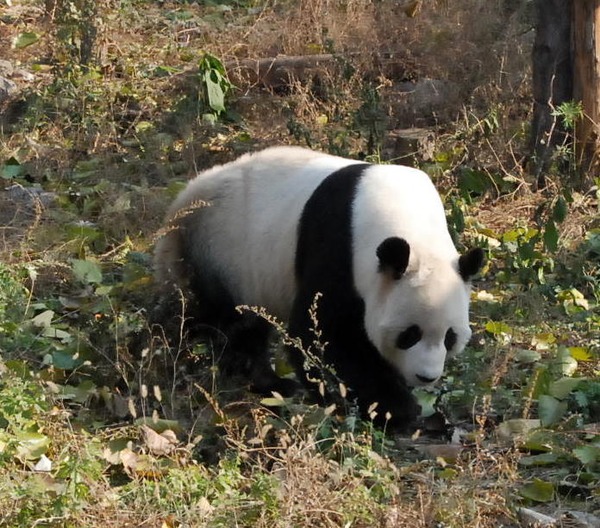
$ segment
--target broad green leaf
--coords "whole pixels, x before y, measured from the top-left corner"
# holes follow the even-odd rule
[[[550,452],[529,456],[524,456],[519,460],[519,464],[528,467],[532,467],[545,466],[555,464],[559,460],[559,456],[557,454]]]
[[[497,429],[497,433],[500,438],[504,440],[513,440],[517,437],[526,435],[530,432],[540,427],[542,423],[537,419],[512,419],[502,422]]]
[[[20,49],[27,47],[35,43],[39,40],[39,35],[34,32],[22,32],[14,38],[12,44],[13,48]]]
[[[98,239],[101,235],[99,228],[92,224],[88,223],[76,222],[78,223],[74,223],[68,224],[64,227],[66,233],[69,237],[71,239],[81,238],[85,239],[89,242],[91,242]]]
[[[207,91],[208,102],[211,109],[218,113],[225,112],[225,95],[221,84],[220,74],[216,71],[212,70],[205,73],[204,75],[204,79]]]
[[[540,480],[541,479],[534,479],[534,481],[523,486],[520,491],[521,496],[537,502],[549,502],[553,500],[554,496],[554,487],[552,483]]]
[[[553,220],[549,220],[545,226],[543,235],[544,245],[549,252],[555,252],[558,248],[558,241],[559,237],[557,229],[555,224]]]
[[[36,432],[24,431],[26,432],[17,432],[15,436],[18,442],[17,453],[18,457],[22,459],[39,459],[41,455],[45,454],[49,443],[48,437],[40,433]]]
[[[559,347],[557,363],[560,366],[561,372],[564,376],[572,376],[577,371],[578,363],[576,359],[572,356],[569,350],[565,347]]]
[[[154,128],[154,124],[152,122],[148,121],[139,121],[135,126],[135,130],[138,134],[139,133],[145,132]]]
[[[50,328],[52,320],[55,314],[55,312],[51,310],[45,310],[45,311],[33,317],[31,321],[34,326],[41,328]]]
[[[534,350],[522,349],[518,349],[515,355],[515,359],[520,363],[528,364],[537,362],[541,359],[541,355],[538,351]]]
[[[267,407],[281,407],[286,405],[286,401],[285,400],[273,397],[268,397],[260,400],[261,404]]]
[[[0,172],[0,176],[4,179],[11,179],[18,178],[24,175],[26,171],[25,167],[18,162],[14,157],[10,157],[5,163],[2,168]]]
[[[72,267],[75,277],[80,281],[87,284],[98,284],[102,282],[102,272],[99,265],[95,262],[87,260],[72,259]]]
[[[562,223],[565,219],[568,211],[566,199],[562,196],[559,196],[554,206],[552,216],[553,220],[558,223]]]
[[[85,380],[76,386],[70,385],[56,385],[57,393],[55,397],[59,399],[70,400],[80,403],[85,403],[92,397],[98,395],[98,389],[92,380]]]
[[[441,479],[447,480],[451,480],[457,477],[459,474],[457,470],[453,468],[449,467],[445,467],[445,468],[437,473],[436,474],[437,477]]]
[[[567,410],[567,401],[560,401],[552,396],[543,394],[539,397],[538,404],[538,410],[540,419],[543,426],[549,426],[559,421],[563,417]]]
[[[571,288],[562,291],[557,294],[558,299],[563,302],[563,306],[567,307],[570,306],[575,306],[580,307],[586,310],[590,309],[589,308],[589,303],[585,297],[582,292],[581,292],[575,288]]]
[[[482,171],[466,168],[464,168],[459,175],[458,180],[459,188],[464,192],[484,193],[489,188],[491,184],[490,178]]]
[[[502,322],[496,321],[488,321],[485,326],[485,330],[490,333],[494,335],[509,334],[512,332],[512,328],[506,324]]]
[[[502,234],[502,240],[504,243],[513,242],[517,241],[520,236],[522,235],[522,231],[520,230],[512,230]]]
[[[211,125],[215,125],[217,123],[218,119],[218,118],[215,114],[211,113],[205,113],[203,114],[202,115],[202,121],[207,124]]]
[[[83,359],[77,356],[72,353],[64,351],[59,351],[52,353],[52,364],[57,368],[64,370],[70,370],[82,364],[83,363]]]
[[[426,418],[432,415],[436,412],[434,406],[437,399],[437,395],[435,392],[425,389],[421,388],[413,389],[413,394],[421,408],[421,416]]]
[[[581,462],[585,465],[592,465],[600,462],[600,447],[587,445],[588,446],[583,446],[573,449],[573,453],[577,458]]]
[[[42,333],[43,336],[58,339],[62,341],[63,343],[67,343],[71,341],[71,334],[61,329],[53,327],[45,327]]]
[[[555,335],[551,333],[540,333],[535,335],[532,339],[532,345],[538,350],[548,350],[557,340]]]
[[[536,365],[535,371],[528,381],[523,393],[534,399],[538,399],[540,395],[548,393],[548,387],[552,380],[552,376],[550,374],[546,365],[542,363]]]
[[[572,392],[577,388],[581,381],[582,381],[586,378],[580,378],[564,377],[560,379],[552,382],[551,381],[549,388],[549,394],[557,399],[562,400],[568,396]]]

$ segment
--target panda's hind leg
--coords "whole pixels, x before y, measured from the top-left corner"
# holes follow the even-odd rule
[[[271,365],[269,350],[269,337],[272,325],[262,317],[250,311],[238,312],[234,299],[225,283],[218,276],[209,274],[193,267],[190,272],[191,277],[190,281],[196,294],[201,313],[197,319],[205,327],[216,329],[221,337],[225,337],[219,361],[219,367],[225,377],[240,375],[248,379],[253,391],[265,394],[275,391],[286,397],[291,395],[295,392],[297,385],[293,380],[283,379],[276,375]]]
[[[251,313],[245,313],[238,316],[234,322],[230,325],[226,332],[228,339],[226,359],[226,368],[242,373],[249,379],[252,391],[263,394],[270,394],[275,391],[285,397],[291,396],[298,390],[298,384],[293,380],[279,377],[273,369],[269,352],[269,338],[271,331],[270,323],[258,315]]]

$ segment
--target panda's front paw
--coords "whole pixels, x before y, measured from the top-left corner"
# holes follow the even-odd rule
[[[399,432],[407,432],[413,428],[421,411],[420,406],[410,392],[400,391],[390,395],[379,395],[379,399],[373,398],[362,401],[361,409],[365,419],[372,420],[379,427]],[[376,406],[373,405],[374,400],[378,402]]]
[[[398,432],[407,432],[413,429],[421,412],[421,407],[412,396],[399,405],[397,405],[386,415],[390,418],[386,420],[385,427],[390,428]]]

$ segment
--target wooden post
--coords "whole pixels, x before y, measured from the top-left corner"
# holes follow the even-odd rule
[[[591,182],[593,177],[600,177],[600,0],[573,0],[573,16],[572,20],[573,28],[573,62],[574,70],[573,84],[574,100],[582,102],[584,117],[577,125],[576,132],[576,154],[581,176],[579,185],[584,187]]]

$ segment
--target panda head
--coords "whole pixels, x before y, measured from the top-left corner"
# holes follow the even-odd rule
[[[366,306],[365,325],[370,338],[383,356],[399,371],[409,386],[419,386],[433,383],[442,377],[446,356],[460,353],[470,339],[471,333],[469,322],[470,279],[478,272],[483,263],[483,250],[476,248],[463,255],[442,259],[434,254],[411,255],[410,245],[403,238],[391,237],[384,240],[377,249],[378,266],[378,288],[376,305]]]

